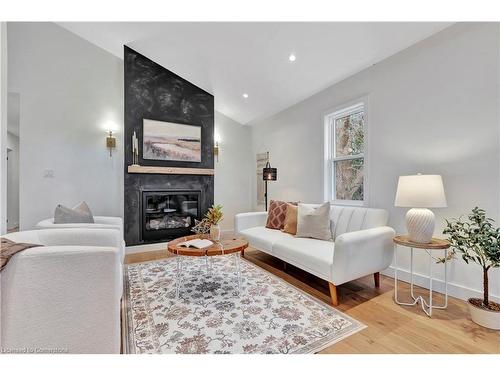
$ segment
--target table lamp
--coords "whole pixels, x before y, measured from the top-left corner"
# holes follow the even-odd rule
[[[441,175],[428,175],[416,174],[418,175],[400,176],[399,178],[395,202],[395,207],[411,207],[406,216],[406,224],[409,236],[409,240],[418,243],[431,243],[435,225],[435,217],[433,212],[428,208],[440,208],[447,207],[447,204]]]
[[[269,153],[267,153],[267,157],[268,161],[263,169],[263,179],[265,182],[265,209],[267,212],[267,206],[268,196],[267,191],[268,193],[268,189],[267,185],[268,181],[276,181],[277,179],[277,168],[272,168],[269,161]]]

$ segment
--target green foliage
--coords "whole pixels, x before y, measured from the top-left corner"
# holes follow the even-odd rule
[[[358,158],[347,160],[335,161],[335,190],[337,199],[358,200],[363,200],[363,174],[364,158],[360,156],[363,152],[364,146],[364,112],[360,111],[336,119],[335,128],[335,156],[340,156],[357,155]]]
[[[464,221],[461,219],[456,219],[446,220],[446,227],[442,233],[447,235],[454,251],[461,253],[462,259],[467,263],[472,261],[484,267],[500,267],[500,229],[493,226],[494,220],[487,218],[484,210],[477,207],[476,206],[468,216],[469,221]]]
[[[221,205],[213,205],[208,211],[205,216],[205,218],[209,223],[213,225],[217,225],[223,218],[223,214],[222,210],[223,206]]]
[[[494,268],[500,267],[500,228],[494,227],[494,222],[491,218],[487,218],[484,210],[477,207],[476,206],[468,216],[468,221],[462,220],[462,218],[456,219],[446,220],[446,227],[443,231],[443,234],[447,235],[452,247],[453,253],[459,252],[462,258],[467,264],[472,261],[480,265],[483,269],[484,297],[483,304],[488,306],[488,270],[493,267]]]

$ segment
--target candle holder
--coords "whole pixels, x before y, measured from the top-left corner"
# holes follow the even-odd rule
[[[135,130],[132,137],[132,165],[134,166],[138,166],[138,139],[136,135]]]

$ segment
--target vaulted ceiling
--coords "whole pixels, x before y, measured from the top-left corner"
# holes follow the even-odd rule
[[[355,73],[376,63],[414,44],[447,27],[450,23],[338,23],[309,23],[305,22],[289,23],[272,22],[268,23],[190,23],[156,22],[152,23],[134,22],[79,22],[75,23],[58,23],[63,27],[117,56],[123,59],[123,44],[127,45],[214,95],[217,110],[243,124],[272,115]],[[289,61],[290,54],[297,56],[294,62]]]

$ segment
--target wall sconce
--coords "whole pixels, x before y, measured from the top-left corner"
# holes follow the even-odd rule
[[[217,163],[219,160],[219,151],[220,147],[219,146],[220,138],[218,134],[215,134],[214,139],[215,143],[214,144],[214,155],[216,159]]]
[[[113,133],[110,129],[109,134],[106,138],[106,147],[109,149],[110,157],[112,156],[112,151],[115,147],[116,149],[116,139],[113,135]]]
[[[214,155],[216,158],[217,163],[219,160],[219,145],[218,141],[216,141],[214,147]]]

